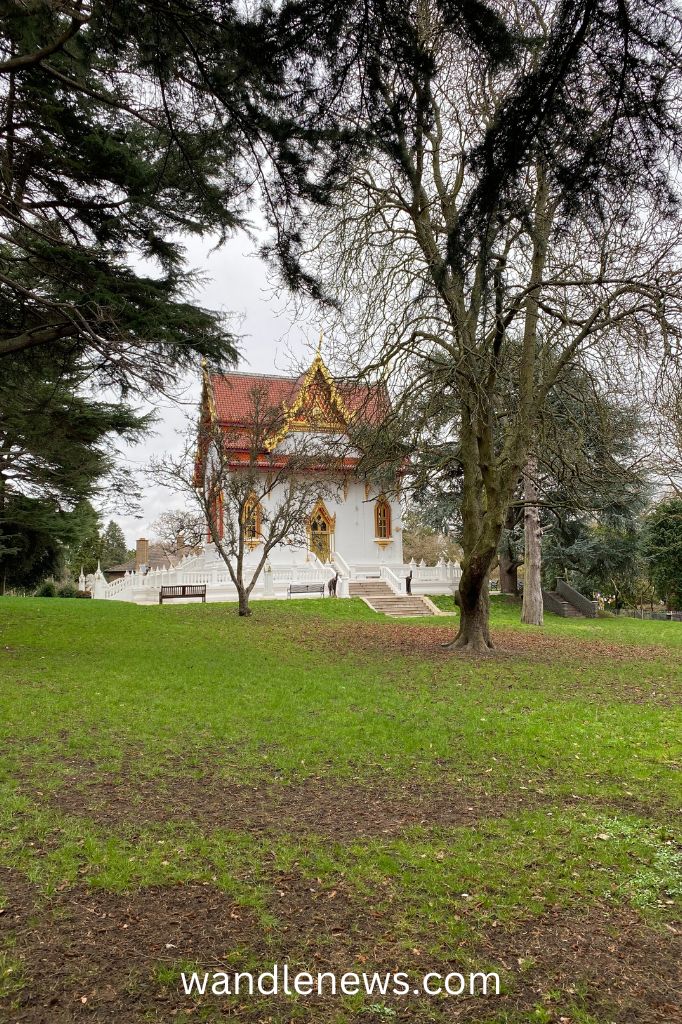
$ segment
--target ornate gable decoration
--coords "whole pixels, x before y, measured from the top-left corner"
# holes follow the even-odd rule
[[[207,422],[212,423],[217,422],[217,414],[214,395],[207,363],[206,358],[202,357],[201,368],[202,366],[202,390],[201,405],[202,415]]]
[[[266,442],[267,451],[272,451],[290,431],[337,432],[345,430],[352,417],[352,413],[348,410],[334,381],[318,351],[303,380],[297,395],[289,407],[283,406],[284,420],[282,427]]]

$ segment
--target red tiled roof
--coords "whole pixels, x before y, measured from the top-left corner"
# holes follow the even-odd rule
[[[293,403],[305,378],[305,374],[294,377],[229,372],[220,374],[211,372],[210,379],[217,418],[222,425],[248,425],[253,421],[254,394],[267,408],[280,410]],[[386,387],[382,384],[360,384],[343,380],[335,381],[336,387],[348,411],[353,413],[366,422],[377,422],[388,412],[389,402]]]
[[[253,418],[254,395],[262,396],[263,403],[271,408],[282,408],[282,404],[290,404],[296,396],[303,380],[303,376],[292,378],[234,372],[220,374],[211,372],[210,379],[217,418],[220,423],[231,424],[249,424]]]
[[[285,423],[285,416],[299,397],[304,383],[311,390],[305,392],[305,397],[314,392],[319,398],[319,389],[329,392],[322,405],[334,420],[339,416],[352,415],[355,422],[379,423],[389,410],[389,397],[385,384],[360,384],[346,380],[332,381],[318,354],[310,369],[304,374],[293,377],[238,372],[208,373],[208,400],[212,407],[212,413],[222,429],[224,447],[231,452],[230,467],[237,468],[254,458],[251,448],[253,442],[254,408],[257,402],[261,415],[269,422],[272,437]],[[279,456],[264,450],[256,455],[254,464],[268,468],[285,464],[288,457],[284,452]],[[347,456],[341,459],[341,467],[351,470],[358,464],[358,457]],[[195,472],[196,480],[200,479],[203,454],[200,448],[197,452]],[[305,405],[297,413],[297,422],[306,421],[307,412]],[[336,391],[338,402],[331,394],[332,389]]]

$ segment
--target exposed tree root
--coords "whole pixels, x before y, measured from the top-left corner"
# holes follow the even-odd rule
[[[454,650],[479,656],[486,656],[494,653],[494,646],[489,636],[482,629],[475,629],[473,630],[460,630],[454,640],[442,645],[444,649],[450,650]]]

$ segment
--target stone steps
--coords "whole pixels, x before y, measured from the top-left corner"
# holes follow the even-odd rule
[[[349,583],[349,591],[352,596],[363,596],[367,593],[384,594],[388,596],[396,596],[392,590],[385,581],[379,580],[369,580],[367,581],[353,581]]]
[[[563,617],[584,617],[579,610],[575,608],[572,604],[562,597],[555,591],[553,592],[549,592],[551,596],[562,608]]]
[[[397,595],[383,580],[372,581],[362,582],[350,582],[349,587],[350,596],[360,597],[366,600],[372,609],[379,613],[395,617],[422,616],[434,614],[432,609],[420,596]]]
[[[374,610],[380,613],[395,617],[410,617],[432,615],[432,610],[423,602],[421,601],[414,605],[402,604],[379,606],[374,606]]]

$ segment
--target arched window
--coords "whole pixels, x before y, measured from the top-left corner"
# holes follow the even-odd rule
[[[258,499],[255,494],[251,494],[247,499],[244,505],[243,511],[244,537],[246,544],[252,547],[257,546],[261,539],[262,519],[262,507]]]
[[[386,540],[391,539],[391,508],[389,503],[383,494],[377,500],[375,504],[374,514],[375,518],[375,539]]]
[[[325,564],[330,561],[332,550],[332,539],[335,527],[336,516],[329,513],[323,500],[319,498],[312,511],[308,523],[309,545],[311,551]]]

